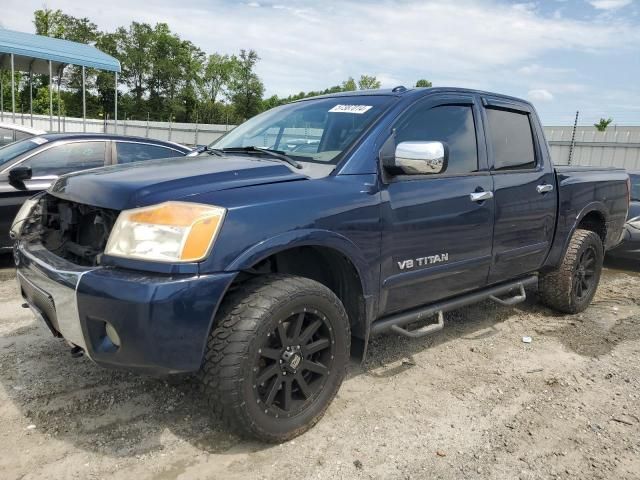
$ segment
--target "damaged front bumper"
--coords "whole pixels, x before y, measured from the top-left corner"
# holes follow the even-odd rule
[[[234,272],[207,275],[187,274],[174,275],[154,274],[111,267],[81,267],[57,256],[39,244],[18,242],[14,248],[18,282],[23,297],[36,316],[46,324],[53,334],[82,349],[89,358],[101,366],[118,368],[152,374],[161,374],[197,371],[201,365],[207,338],[220,302],[236,275]]]

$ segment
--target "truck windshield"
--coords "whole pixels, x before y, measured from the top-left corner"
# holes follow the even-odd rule
[[[25,139],[27,140],[18,141],[2,147],[0,147],[0,166],[12,160],[22,154],[37,147],[44,142],[40,141],[40,142],[35,141],[32,139]]]
[[[326,164],[336,164],[344,151],[357,140],[361,133],[378,118],[395,97],[366,95],[337,97],[302,101],[274,108],[252,118],[210,145],[214,149],[233,149],[249,147],[257,147],[281,152],[299,162],[310,162]]]

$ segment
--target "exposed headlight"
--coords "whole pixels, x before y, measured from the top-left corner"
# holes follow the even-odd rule
[[[227,209],[220,207],[184,202],[168,202],[157,205],[122,211],[119,215],[111,233],[104,254],[121,257],[166,262],[190,262],[202,260],[207,256],[222,224]]]
[[[33,197],[35,198],[30,198],[25,201],[19,210],[12,224],[10,231],[10,237],[13,239],[17,239],[21,234],[24,222],[29,218],[35,207],[40,199],[39,197]]]
[[[636,229],[640,230],[640,217],[636,217],[632,219],[630,219],[627,223],[628,225]]]

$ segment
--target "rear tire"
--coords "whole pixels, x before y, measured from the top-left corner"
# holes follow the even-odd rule
[[[209,405],[228,426],[242,435],[269,442],[281,442],[289,440],[305,432],[319,421],[335,396],[343,380],[349,358],[350,336],[349,322],[343,305],[333,292],[323,285],[310,279],[285,275],[268,275],[245,282],[228,296],[218,313],[216,325],[210,335],[201,374]]]
[[[596,292],[601,273],[604,255],[602,240],[595,232],[581,229],[577,229],[572,236],[570,243],[559,268],[542,276],[539,281],[539,292],[542,302],[548,306],[561,312],[573,314],[583,311],[588,307]]]

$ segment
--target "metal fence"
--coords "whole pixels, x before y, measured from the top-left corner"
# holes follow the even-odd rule
[[[604,132],[599,132],[593,127],[583,127],[579,126],[576,130],[571,160],[571,165],[602,166],[610,166],[621,167],[631,170],[640,170],[640,126],[611,126]],[[561,126],[548,126],[543,128],[549,144],[553,161],[558,164],[568,164],[573,127]]]
[[[117,134],[145,137],[171,141],[190,146],[194,145],[209,144],[227,132],[235,127],[235,125],[202,124],[123,120],[118,120]],[[83,118],[69,117],[53,118],[53,132],[83,132]],[[33,115],[33,122],[29,114],[16,114],[16,123],[47,131],[50,126],[50,119],[48,115]],[[86,119],[86,131],[93,133],[116,133],[115,124],[110,120],[104,120]],[[4,121],[0,115],[0,121],[11,122],[11,113],[4,112]]]
[[[599,132],[593,127],[579,126],[576,130],[571,159],[572,165],[611,166],[622,167],[631,170],[640,170],[640,126],[611,126],[604,132]],[[209,144],[236,126],[229,125],[154,122],[120,120],[117,133],[172,141],[187,145]],[[568,164],[571,145],[573,126],[548,126],[543,128],[549,144],[553,161],[558,164]],[[59,120],[54,117],[54,130],[62,132],[81,132],[83,128],[82,118],[63,117]],[[114,121],[87,120],[87,132],[96,132],[115,133]],[[315,129],[291,129],[290,135],[311,142],[319,136]],[[33,115],[33,127],[45,130],[49,130],[49,117],[44,115]],[[31,117],[26,114],[16,114],[16,123],[31,125]],[[273,134],[266,133],[256,140],[268,147]],[[4,112],[4,121],[11,121],[10,113]]]

